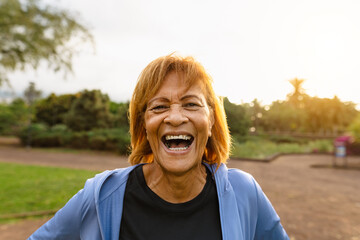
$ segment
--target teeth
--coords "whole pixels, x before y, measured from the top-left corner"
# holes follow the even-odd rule
[[[185,140],[190,140],[191,138],[191,136],[185,135],[167,135],[165,139],[168,140],[178,139]]]
[[[169,148],[169,150],[176,151],[180,151],[185,150],[189,147],[187,145],[187,147],[173,148]]]

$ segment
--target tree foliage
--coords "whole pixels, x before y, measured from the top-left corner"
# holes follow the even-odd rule
[[[261,126],[265,131],[290,132],[298,132],[304,130],[305,114],[303,109],[296,108],[294,105],[284,101],[274,101],[270,106],[268,111],[264,112],[263,116],[263,120]]]
[[[35,109],[35,117],[37,122],[45,123],[49,126],[53,126],[59,124],[65,124],[65,116],[69,111],[73,102],[77,97],[73,94],[66,94],[57,96],[56,94],[52,93],[48,97],[43,99],[36,104]]]
[[[8,81],[7,73],[17,70],[24,70],[27,65],[37,69],[42,60],[47,62],[50,68],[56,71],[63,69],[65,72],[72,71],[72,57],[76,50],[76,45],[70,45],[69,41],[75,37],[82,42],[88,40],[92,41],[92,36],[85,27],[76,20],[76,16],[68,11],[51,7],[44,4],[39,0],[0,0],[0,86],[4,81]]]
[[[358,113],[357,116],[349,126],[348,129],[355,138],[356,141],[360,142],[360,113]]]
[[[37,100],[41,97],[42,93],[41,90],[36,89],[35,83],[34,82],[30,82],[28,87],[25,89],[24,94],[24,98],[26,102],[29,106],[32,106],[35,102]]]
[[[91,91],[85,90],[78,94],[80,95],[73,102],[69,111],[65,117],[65,122],[67,126],[71,129],[75,131],[81,131],[99,128],[107,128],[111,127],[112,120],[112,116],[109,109],[110,102],[109,98],[106,94],[102,94],[100,90],[93,90]]]
[[[245,106],[232,103],[227,99],[229,98],[224,98],[224,106],[227,117],[227,120],[231,134],[234,135],[243,135],[241,136],[247,135],[251,124],[250,118]]]
[[[348,102],[341,102],[336,96],[332,99],[326,98],[320,98],[316,97],[308,98],[305,104],[306,118],[306,127],[307,131],[311,132],[322,133],[337,133],[344,132],[349,124],[353,121],[357,114],[355,104]]]
[[[110,102],[110,112],[112,113],[113,117],[113,127],[118,127],[128,129],[129,127],[128,111],[129,109],[129,102],[124,102],[118,103],[114,102]]]
[[[20,129],[26,125],[27,121],[28,107],[23,100],[18,98],[18,99],[13,100],[10,104],[0,104],[0,134],[3,135],[14,135],[18,133]]]

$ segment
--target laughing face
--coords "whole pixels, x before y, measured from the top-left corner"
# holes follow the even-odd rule
[[[189,87],[184,83],[183,74],[179,73],[171,72],[166,77],[157,93],[149,100],[145,114],[145,126],[148,140],[154,155],[154,162],[165,172],[176,174],[182,174],[192,170],[200,165],[208,139],[211,135],[211,128],[213,124],[212,115],[210,110],[206,102],[200,82]]]

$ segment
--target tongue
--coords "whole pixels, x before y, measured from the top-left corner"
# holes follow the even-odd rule
[[[185,141],[171,141],[169,145],[171,149],[172,148],[180,148],[185,147],[187,146],[187,142]]]

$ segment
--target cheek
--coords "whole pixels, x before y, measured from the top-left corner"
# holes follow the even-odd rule
[[[149,140],[152,138],[157,137],[156,135],[158,131],[162,121],[160,116],[155,115],[151,114],[145,114],[145,126],[147,138]]]
[[[198,133],[198,137],[203,138],[201,139],[206,139],[211,136],[211,131],[212,125],[210,120],[208,117],[203,115],[204,116],[198,117],[194,121],[196,128],[196,129]]]
[[[145,113],[144,119],[145,125],[144,123],[145,127],[145,128],[147,132],[151,131],[151,130],[154,126],[154,120],[152,116],[150,115],[152,114]]]

